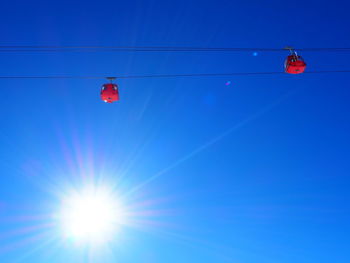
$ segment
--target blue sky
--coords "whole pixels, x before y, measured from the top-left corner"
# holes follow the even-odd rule
[[[99,100],[99,89],[105,80],[1,80],[2,92],[0,99],[0,262],[56,263],[65,262],[216,262],[265,263],[348,262],[350,237],[349,185],[350,155],[349,75],[343,74],[305,75],[209,77],[156,79],[123,79],[118,81],[121,101],[110,105]],[[239,47],[282,48],[288,44],[298,48],[317,47],[350,47],[348,7],[344,1],[307,1],[297,4],[278,1],[97,1],[57,1],[9,1],[0,9],[1,45],[94,45]],[[76,53],[1,53],[0,75],[130,75],[282,71],[284,58],[289,52],[227,53],[214,52],[210,53]],[[139,225],[123,227],[112,243],[92,255],[83,247],[61,238],[53,218],[59,206],[62,193],[73,187],[78,189],[92,181],[112,185],[128,204],[138,206],[143,214]],[[348,69],[349,53],[304,52],[309,71]]]

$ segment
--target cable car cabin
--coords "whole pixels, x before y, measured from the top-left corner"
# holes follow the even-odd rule
[[[304,72],[306,67],[306,64],[301,56],[294,54],[288,56],[285,61],[285,72],[291,74],[299,74]]]
[[[101,89],[101,98],[104,102],[111,103],[119,100],[119,95],[118,88],[117,84],[110,83],[108,84],[104,84]]]

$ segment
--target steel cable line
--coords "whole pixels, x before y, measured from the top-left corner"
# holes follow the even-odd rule
[[[236,50],[230,49],[214,49],[216,48],[208,49],[130,49],[126,48],[120,49],[115,48],[107,49],[74,49],[76,48],[68,49],[1,49],[0,47],[0,53],[6,53],[29,52],[40,52],[44,53],[67,52],[119,52],[241,52],[241,51],[245,52],[252,51],[250,52],[264,51],[268,52],[270,51],[274,52],[279,51],[286,51],[284,50],[268,50],[246,49],[242,50],[234,49]]]
[[[4,53],[9,52],[77,52],[99,52],[103,51],[114,52],[255,52],[282,52],[288,50],[288,48],[235,48],[213,47],[185,47],[163,46],[95,46],[72,46],[46,45],[39,46],[31,45],[27,45],[19,46],[21,45],[8,46],[0,46],[0,52]],[[346,52],[350,51],[350,48],[297,48],[293,50],[299,51],[308,52]]]
[[[118,79],[131,79],[152,78],[167,78],[190,77],[209,77],[232,76],[240,76],[263,75],[280,75],[287,74],[284,72],[241,72],[241,73],[238,72],[234,73],[210,73],[188,74],[162,74],[156,75],[158,74],[150,75],[124,75],[112,77]],[[64,75],[42,76],[24,76],[20,75],[10,76],[1,76],[0,74],[0,79],[105,79],[111,77],[103,76],[95,76],[91,75],[87,76],[74,76]],[[332,71],[313,71],[305,72],[302,74],[316,74],[339,73],[350,73],[350,70],[336,70]]]

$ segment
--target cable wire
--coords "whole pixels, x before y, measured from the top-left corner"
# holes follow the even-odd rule
[[[239,76],[262,75],[278,75],[287,74],[284,72],[240,72],[242,73],[236,72],[238,73],[213,73],[191,74],[171,74],[149,75],[127,75],[115,76],[116,79],[129,79],[152,78],[167,78],[188,77],[209,77],[232,76]],[[106,79],[112,77],[102,76],[70,76],[66,75],[46,76],[22,76],[16,75],[18,76],[0,76],[0,79]],[[350,70],[336,70],[332,71],[313,71],[305,72],[302,74],[316,74],[339,73],[350,73]]]
[[[236,48],[214,47],[186,47],[164,46],[82,46],[38,45],[39,46],[31,45],[18,45],[8,46],[4,45],[0,47],[0,52],[60,52],[64,51],[75,52],[99,52],[103,51],[112,52],[285,52],[289,48]],[[310,52],[349,52],[350,48],[299,48],[293,49],[297,51]]]

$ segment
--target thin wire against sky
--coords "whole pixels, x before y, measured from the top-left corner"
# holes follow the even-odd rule
[[[81,76],[67,75],[38,75],[32,76],[18,75],[10,76],[0,75],[0,79],[104,79],[114,77],[112,78],[121,79],[156,78],[170,78],[193,77],[209,77],[232,76],[242,76],[265,75],[278,75],[287,74],[284,72],[237,72],[233,73],[208,73],[196,74],[198,73],[192,74],[158,74],[160,75],[155,74],[143,75],[122,75],[118,76],[118,75],[114,76],[90,75]],[[319,74],[342,73],[350,73],[350,70],[331,70],[327,71],[313,71],[305,72],[302,74]]]

